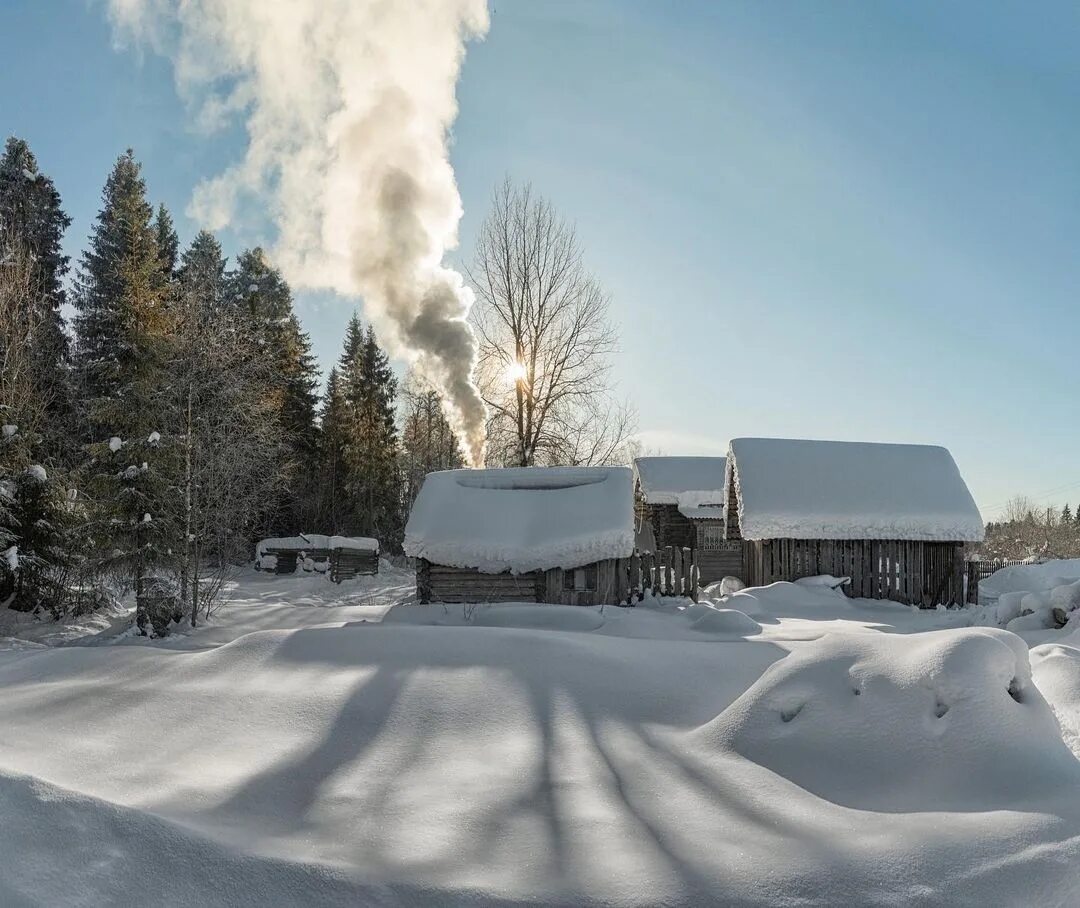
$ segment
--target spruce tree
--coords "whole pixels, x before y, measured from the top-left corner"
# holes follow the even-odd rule
[[[364,329],[355,314],[347,326],[344,348],[338,367],[338,376],[345,414],[344,418],[345,500],[349,511],[343,520],[349,533],[377,537],[390,551],[400,546],[403,525],[402,514],[402,487],[398,456],[399,443],[395,421],[397,381],[371,327]]]
[[[162,273],[170,280],[174,277],[177,269],[179,250],[179,239],[171,216],[164,204],[160,204],[157,210],[154,226],[160,264]]]
[[[318,454],[318,433],[316,422],[318,371],[309,340],[293,311],[291,290],[277,269],[271,267],[260,247],[242,253],[237,260],[237,268],[228,276],[226,296],[230,304],[243,314],[247,328],[268,363],[273,378],[263,392],[277,410],[286,453],[281,462],[281,477],[284,488],[273,518],[266,527],[266,532],[290,534],[309,528],[305,525],[315,517],[317,480],[315,465]]]
[[[1071,509],[1068,503],[1066,503],[1062,510],[1060,519],[1062,523],[1067,523],[1072,521],[1073,517]]]
[[[166,559],[169,539],[168,514],[159,507],[166,494],[170,476],[164,467],[159,417],[166,385],[165,356],[171,327],[167,294],[168,286],[157,244],[157,234],[139,165],[130,150],[119,158],[103,190],[103,203],[81,263],[75,300],[77,336],[76,363],[81,384],[89,479],[95,501],[100,564],[104,567],[129,569],[137,587],[148,568]]]
[[[348,530],[344,519],[352,510],[348,501],[346,451],[349,426],[349,414],[337,368],[333,367],[329,373],[320,416],[320,429],[318,445],[318,472],[320,480],[317,515],[318,524],[331,534],[345,534]]]

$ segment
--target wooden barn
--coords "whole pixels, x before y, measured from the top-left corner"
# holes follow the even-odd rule
[[[635,545],[631,469],[550,467],[444,471],[428,474],[412,509],[405,532],[404,551],[416,559],[418,600],[422,602],[475,602],[520,601],[583,605],[625,602],[628,594],[626,576]]]
[[[686,547],[693,549],[702,586],[728,575],[740,575],[742,567],[742,543],[727,541],[724,531],[724,516],[726,461],[725,457],[705,456],[650,456],[636,458],[633,465],[634,483],[635,519],[641,548],[659,551],[669,546]]]
[[[934,446],[775,439],[745,438],[731,441],[726,467],[726,539],[741,543],[743,564],[740,579],[753,586],[823,574],[852,578],[844,592],[853,597],[889,599],[925,607],[964,603],[965,545],[982,541],[985,529],[979,511],[948,449]]]

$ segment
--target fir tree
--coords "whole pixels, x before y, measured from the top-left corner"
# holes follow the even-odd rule
[[[130,150],[119,158],[105,185],[102,205],[81,263],[76,295],[77,365],[82,387],[91,486],[98,508],[96,516],[101,565],[130,568],[137,587],[149,566],[165,560],[170,533],[166,513],[158,507],[168,487],[168,471],[158,464],[161,445],[160,414],[166,382],[165,357],[170,328],[166,280],[157,244],[157,233],[139,166]]]
[[[398,458],[399,444],[395,421],[396,379],[371,327],[364,330],[355,314],[347,326],[344,350],[337,370],[345,411],[343,436],[344,446],[346,499],[349,512],[345,518],[347,532],[379,538],[387,548],[393,549],[400,545],[403,524],[401,495],[402,489]]]
[[[330,533],[343,534],[347,532],[344,517],[352,511],[346,499],[347,489],[346,447],[349,422],[348,409],[343,393],[338,371],[335,366],[329,373],[321,411],[318,450],[319,473],[321,480],[317,518],[320,526],[325,526]]]
[[[11,607],[24,612],[46,607],[57,618],[63,611],[68,592],[60,581],[70,561],[69,548],[72,544],[64,488],[40,464],[31,464],[8,489],[13,492],[10,504],[15,532],[13,557],[7,559],[15,568]]]
[[[1067,523],[1072,521],[1073,517],[1070,506],[1067,502],[1063,507],[1060,518],[1062,523]]]
[[[160,204],[157,210],[154,227],[161,270],[167,279],[172,279],[176,274],[179,250],[179,239],[171,216],[164,204]]]

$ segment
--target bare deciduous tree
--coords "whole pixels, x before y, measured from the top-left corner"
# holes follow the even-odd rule
[[[40,348],[39,337],[45,326],[42,307],[37,298],[39,294],[32,256],[2,241],[4,234],[0,228],[0,423],[18,425],[24,439],[40,429],[54,390],[41,382],[35,357]]]
[[[213,280],[204,279],[181,291],[170,349],[171,382],[166,424],[166,443],[175,440],[177,487],[174,536],[179,537],[181,598],[191,626],[196,625],[200,611],[208,616],[235,562],[246,560],[253,533],[281,490],[280,462],[285,455],[285,440],[273,401],[264,393],[275,377],[272,367],[236,309],[222,306]]]
[[[491,210],[481,229],[469,278],[477,297],[472,316],[481,343],[477,379],[488,408],[488,462],[501,465],[598,464],[626,461],[628,443],[637,425],[634,410],[613,398],[610,374],[617,338],[609,316],[609,296],[584,267],[582,250],[574,228],[558,216],[552,205],[527,186],[517,188],[508,179],[494,192]]]
[[[1031,499],[1023,495],[1016,495],[1007,502],[1004,509],[1003,518],[1005,522],[1016,523],[1029,520],[1033,522],[1033,516],[1035,513],[1035,506]]]
[[[404,478],[403,496],[406,510],[410,509],[428,472],[460,468],[465,465],[459,443],[444,415],[439,394],[433,387],[415,372],[409,372],[402,385],[399,406],[402,427],[401,442],[401,467]]]

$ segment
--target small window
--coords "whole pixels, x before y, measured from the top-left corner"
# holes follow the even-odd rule
[[[724,534],[724,525],[720,522],[710,522],[708,523],[699,524],[698,530],[699,548],[703,551],[718,551],[723,549],[725,541]]]
[[[584,592],[596,590],[597,580],[597,566],[595,564],[580,568],[563,570],[563,587],[564,591]]]

